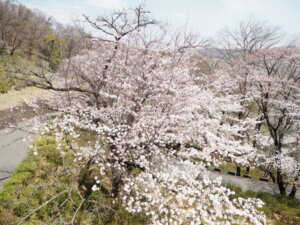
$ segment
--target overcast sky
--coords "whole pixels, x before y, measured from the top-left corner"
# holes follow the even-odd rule
[[[74,19],[79,17],[82,13],[93,16],[101,14],[104,10],[119,9],[137,6],[144,3],[146,6],[158,19],[170,22],[174,25],[184,24],[186,21],[194,29],[205,35],[213,35],[221,29],[227,26],[231,26],[250,17],[258,20],[267,21],[272,25],[280,26],[286,31],[298,35],[300,34],[300,0],[19,0],[19,2],[31,8],[37,8],[54,17],[61,23],[69,23]]]

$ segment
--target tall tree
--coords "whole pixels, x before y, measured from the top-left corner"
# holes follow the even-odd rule
[[[195,78],[192,73],[195,68],[194,56],[199,53],[198,48],[203,42],[186,33],[171,32],[152,18],[150,13],[141,7],[125,11],[115,12],[108,16],[102,16],[95,19],[85,16],[86,21],[97,30],[98,36],[93,39],[97,42],[92,50],[84,51],[61,64],[54,73],[39,71],[30,71],[20,78],[35,86],[55,91],[55,95],[43,102],[50,107],[64,113],[51,122],[48,128],[54,130],[58,142],[72,136],[67,142],[75,154],[77,161],[88,171],[95,169],[98,173],[93,186],[87,188],[85,197],[89,197],[91,190],[103,189],[103,176],[109,177],[110,188],[104,191],[116,200],[120,199],[128,211],[135,212],[143,211],[150,217],[153,224],[185,224],[198,224],[202,222],[211,224],[242,223],[266,224],[265,216],[256,209],[262,206],[262,202],[256,199],[240,199],[230,200],[231,192],[220,185],[220,180],[210,182],[203,162],[210,163],[216,160],[218,156],[234,155],[239,151],[235,148],[244,149],[244,145],[233,137],[243,126],[230,126],[222,122],[223,112],[240,110],[240,105],[234,102],[235,97],[233,93],[219,93],[220,83],[216,82],[214,89],[208,90],[210,80]],[[76,140],[83,130],[96,136],[96,141],[85,146],[78,146]],[[193,155],[195,151],[200,162],[196,165],[184,159],[187,155]]]
[[[287,146],[283,143],[291,136],[296,140],[299,134],[296,130],[299,122],[300,110],[300,106],[299,102],[300,96],[300,54],[299,49],[295,48],[282,47],[259,51],[249,57],[247,62],[249,70],[249,74],[251,83],[251,93],[255,102],[263,115],[263,119],[273,142],[274,148],[272,160],[277,172],[277,181],[280,192],[282,195],[286,195],[286,186],[284,182],[283,170],[285,158],[291,156],[292,153],[296,151],[292,145]],[[294,197],[296,187],[294,184],[294,189],[290,196]]]

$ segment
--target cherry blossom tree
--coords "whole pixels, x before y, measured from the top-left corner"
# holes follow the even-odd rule
[[[278,47],[267,50],[258,51],[247,58],[246,67],[247,67],[249,83],[251,86],[250,93],[258,108],[262,115],[263,120],[263,124],[268,130],[269,135],[272,141],[270,144],[274,146],[274,150],[269,154],[267,162],[272,164],[276,169],[278,186],[281,194],[286,195],[286,186],[284,182],[283,174],[285,173],[288,177],[292,176],[292,179],[298,180],[298,170],[299,164],[294,156],[297,155],[298,146],[296,141],[299,135],[297,129],[299,122],[299,114],[300,110],[299,99],[300,81],[299,72],[300,66],[299,49],[295,48],[282,47]],[[293,185],[293,190],[290,195],[294,197],[296,190],[296,185]],[[292,139],[292,143],[288,143],[290,139]]]
[[[234,118],[229,114],[243,110],[237,99],[236,94],[229,87],[229,83],[223,84],[226,77],[216,75],[214,79],[203,76],[196,76],[197,65],[193,59],[200,52],[196,49],[206,41],[195,39],[194,35],[183,31],[177,32],[169,29],[152,19],[148,11],[140,7],[124,12],[116,12],[109,16],[95,19],[85,16],[86,21],[97,30],[98,36],[94,38],[93,50],[85,51],[67,60],[53,73],[42,71],[26,71],[20,78],[37,87],[54,91],[54,95],[41,103],[63,114],[49,123],[45,129],[54,131],[59,150],[64,151],[60,144],[62,140],[73,150],[76,162],[85,165],[85,171],[98,171],[94,184],[88,191],[96,191],[100,189],[113,198],[120,199],[129,212],[144,212],[151,217],[152,224],[198,224],[202,223],[217,224],[239,224],[249,222],[255,224],[266,224],[266,217],[256,208],[262,206],[262,201],[254,199],[239,199],[230,200],[231,191],[220,184],[220,180],[209,181],[205,165],[218,162],[221,158],[228,157],[242,164],[248,164],[255,153],[255,149],[241,138],[251,121],[233,122]],[[78,139],[85,133],[92,134],[94,138],[88,142],[79,144]],[[109,186],[103,183],[109,177]],[[87,173],[83,180],[91,174]]]
[[[258,133],[261,127],[261,122],[263,118],[260,111],[253,108],[251,93],[251,82],[249,82],[249,73],[248,69],[245,65],[245,61],[248,56],[260,50],[272,48],[274,46],[284,43],[287,39],[287,35],[283,33],[279,27],[271,26],[267,22],[257,21],[250,18],[248,20],[242,21],[233,28],[226,27],[226,28],[219,32],[215,45],[218,53],[216,56],[220,58],[229,74],[230,74],[228,82],[234,84],[231,86],[239,96],[239,102],[243,109],[236,113],[237,119],[241,121],[251,119],[256,121],[248,132],[248,134],[243,133],[248,136],[248,142],[252,142],[253,148],[257,147],[255,138],[250,138],[256,133]],[[241,164],[237,164],[236,173],[239,177],[241,174]],[[245,171],[250,172],[250,168],[248,165]],[[289,44],[293,44],[292,40]]]

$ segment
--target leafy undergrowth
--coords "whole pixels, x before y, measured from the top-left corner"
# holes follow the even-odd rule
[[[0,225],[6,225],[19,223],[23,225],[60,224],[70,223],[84,225],[110,224],[111,225],[130,225],[147,224],[147,217],[143,214],[131,214],[126,211],[116,199],[106,196],[104,192],[98,191],[92,192],[86,187],[90,187],[94,181],[92,175],[80,179],[76,164],[74,166],[73,151],[64,148],[64,154],[61,154],[56,148],[56,144],[52,136],[42,136],[36,143],[36,148],[37,156],[32,149],[27,158],[20,166],[0,191]]]
[[[245,192],[243,192],[241,188],[233,185],[228,185],[226,186],[236,193],[230,197],[232,198],[236,198],[240,197],[245,198],[249,198],[249,197],[261,199],[265,204],[262,210],[266,214],[267,218],[274,222],[274,225],[300,225],[300,201],[296,199],[292,199],[288,197],[283,197],[278,195],[274,196],[268,193],[264,192],[255,192],[250,190]]]

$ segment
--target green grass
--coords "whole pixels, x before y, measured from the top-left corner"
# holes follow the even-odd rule
[[[284,197],[277,195],[274,196],[268,193],[262,192],[255,192],[250,190],[245,192],[243,192],[241,188],[233,185],[228,185],[226,186],[236,193],[230,197],[235,198],[239,197],[246,198],[250,198],[248,197],[261,199],[265,204],[262,210],[267,216],[268,219],[274,222],[275,225],[299,225],[300,217],[300,201],[296,199],[292,199],[288,197]]]
[[[4,55],[0,56],[0,94],[4,94],[7,93],[13,88],[17,90],[21,89],[27,86],[25,82],[18,79],[11,78],[10,73],[7,71],[14,71],[20,69],[24,71],[35,70],[39,67],[37,64],[41,65],[42,64],[47,68],[48,68],[47,63],[41,59],[36,56],[31,56],[30,58],[27,56],[23,54],[16,54],[12,56],[8,55]]]
[[[29,101],[36,97],[40,97],[44,96],[46,97],[50,96],[50,92],[40,89],[33,87],[26,87],[19,90],[10,90],[8,93],[0,94],[0,110],[4,110],[15,107],[20,106],[23,104],[23,101]]]
[[[80,176],[75,176],[78,172],[77,167],[80,164],[74,164],[73,152],[63,144],[65,155],[56,149],[56,143],[53,136],[49,135],[40,137],[35,143],[37,149],[38,155],[34,155],[31,149],[29,155],[22,163],[0,191],[0,225],[6,225],[15,224],[25,217],[31,212],[53,197],[69,187],[74,187],[71,191],[61,195],[51,202],[37,211],[20,224],[27,225],[54,224],[61,224],[61,219],[68,222],[72,220],[73,216],[81,201],[80,195],[77,193],[85,194],[85,189],[80,187],[79,182]],[[137,225],[148,224],[148,218],[143,214],[133,214],[129,213],[123,208],[118,199],[112,198],[105,195],[104,191],[96,191],[89,194],[76,216],[74,224],[99,225],[105,224],[112,225]],[[231,198],[235,198],[240,197],[247,198],[251,197],[260,199],[266,203],[262,210],[272,222],[267,224],[284,225],[292,225],[299,224],[300,218],[300,201],[286,197],[274,196],[267,193],[258,193],[251,191],[242,192],[241,188],[231,185],[227,186],[236,192]],[[84,179],[84,185],[88,188],[94,181],[93,179],[94,173]],[[94,138],[92,134],[91,136],[84,136],[88,139],[79,139],[83,143]],[[231,171],[234,166],[229,164],[222,169],[227,169]],[[133,175],[139,174],[140,170],[135,170]],[[82,173],[86,172],[82,169]]]
[[[80,195],[85,196],[87,190],[83,187],[79,185],[80,176],[77,177],[79,164],[74,164],[73,152],[64,145],[64,156],[56,148],[56,142],[52,136],[42,136],[36,143],[38,155],[34,155],[32,150],[13,175],[5,184],[2,190],[0,190],[0,225],[4,225],[15,224],[25,217],[31,212],[53,197],[61,193],[65,190],[69,190],[68,192],[60,195],[57,198],[38,210],[31,216],[20,224],[25,225],[61,224],[61,220],[70,222],[81,201]],[[82,205],[75,218],[75,224],[85,225],[96,224],[100,225],[104,224],[117,225],[121,224],[128,225],[132,225],[147,224],[148,218],[143,214],[132,214],[127,212],[121,205],[117,199],[106,196],[102,191],[90,192]],[[95,180],[91,176],[86,178],[83,184],[87,187]]]
[[[236,172],[236,165],[234,163],[226,162],[227,163],[222,163],[219,167],[222,171],[224,173],[228,173],[229,171],[234,172]],[[250,171],[250,177],[251,175],[252,179],[259,180],[259,178],[262,178],[264,174],[264,172],[258,168],[251,168]],[[246,169],[247,168],[243,167],[241,169],[241,175],[242,177],[245,173],[246,175]]]
[[[12,87],[16,85],[21,85],[22,83],[23,82],[10,78],[8,72],[7,74],[6,70],[12,68],[16,66],[23,68],[30,67],[32,67],[32,62],[31,62],[24,57],[15,55],[17,56],[1,56],[0,59],[0,94],[3,94],[8,92]]]
[[[37,64],[36,66],[37,61],[42,63],[46,65],[43,61],[33,56],[29,58],[20,54],[21,55],[7,56],[0,56],[0,110],[3,110],[21,105],[23,101],[30,101],[32,98],[37,97],[48,96],[50,92],[32,87],[27,87],[25,82],[20,80],[11,78],[8,71],[12,70],[13,71],[19,68],[20,69],[28,71],[29,70],[37,70]]]

